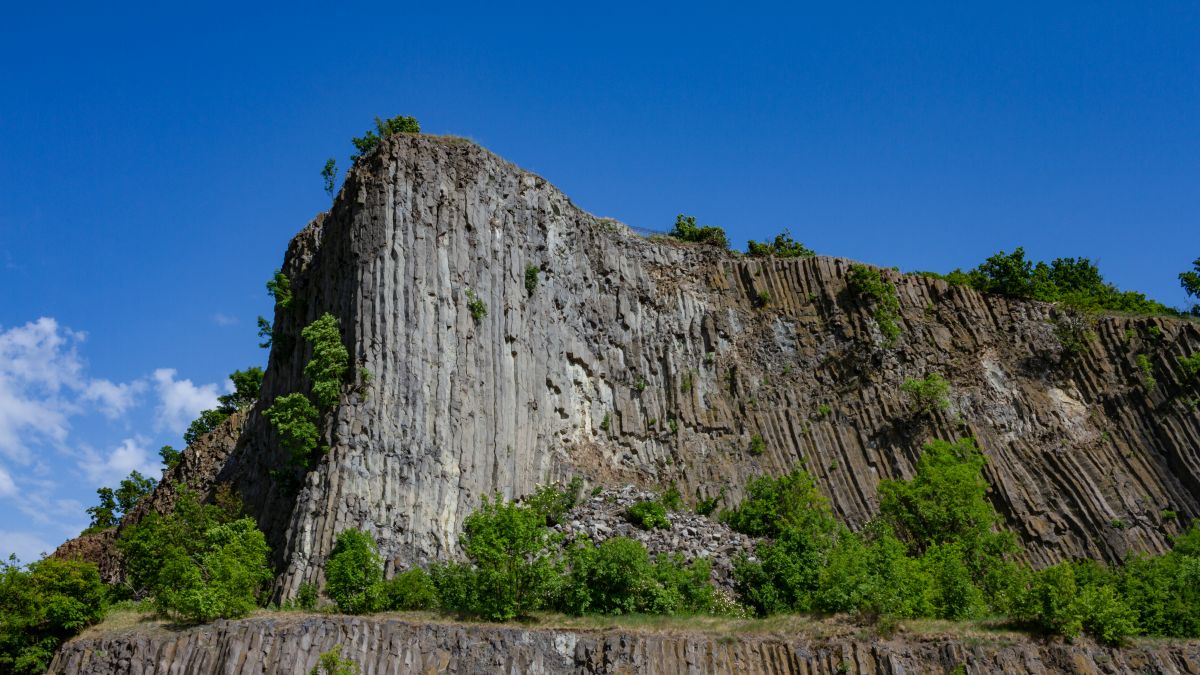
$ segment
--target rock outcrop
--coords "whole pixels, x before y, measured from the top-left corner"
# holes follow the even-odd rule
[[[389,569],[453,555],[461,522],[485,494],[522,495],[539,484],[581,475],[592,485],[636,485],[655,490],[675,481],[688,499],[719,494],[735,502],[751,476],[785,472],[803,460],[843,518],[857,526],[875,514],[879,479],[909,476],[925,440],[975,435],[987,456],[991,498],[1036,565],[1079,556],[1115,560],[1135,551],[1158,552],[1200,509],[1200,416],[1176,358],[1200,350],[1200,327],[1182,320],[1104,317],[1078,355],[1065,355],[1055,331],[1061,312],[1049,304],[986,295],[930,278],[882,270],[899,291],[901,336],[885,348],[870,309],[847,291],[848,259],[755,259],[663,238],[639,236],[623,225],[585,213],[549,183],[466,141],[401,134],[358,161],[332,207],[295,236],[282,264],[292,283],[293,301],[274,316],[277,333],[259,405],[247,412],[236,443],[188,450],[213,457],[179,473],[190,482],[232,482],[268,534],[281,572],[276,598],[289,599],[302,582],[318,580],[336,533],[351,526],[372,532],[389,560]],[[324,428],[328,452],[297,488],[277,478],[286,460],[260,410],[280,394],[306,390],[307,347],[298,332],[325,311],[339,318],[356,376]],[[900,386],[934,371],[951,383],[951,409],[924,418],[911,413]],[[1148,387],[1135,358],[1147,354],[1158,384]],[[529,267],[537,269],[536,288],[525,286]]]
[[[844,633],[814,638],[796,635],[669,633],[614,629],[582,630],[410,621],[400,619],[284,615],[213,624],[185,630],[135,628],[111,633],[90,633],[66,644],[56,656],[48,672],[63,675],[219,673],[230,675],[306,675],[316,664],[320,654],[341,645],[341,656],[355,661],[366,675],[422,673],[505,673],[537,675],[591,673],[729,673],[791,675],[817,675],[841,673],[1143,673],[1200,673],[1200,643],[1148,641],[1122,649],[1105,648],[1088,642],[1069,644],[1003,637],[901,636],[891,639],[860,638]]]

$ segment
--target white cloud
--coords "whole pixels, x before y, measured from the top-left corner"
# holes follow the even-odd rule
[[[78,465],[92,484],[114,486],[132,471],[136,470],[149,477],[157,477],[161,468],[160,460],[156,457],[152,457],[145,446],[147,439],[139,437],[125,439],[115,448],[104,455],[89,447],[82,448]]]
[[[64,329],[60,334],[57,322],[51,318],[43,317],[34,322],[0,332],[0,454],[21,464],[27,464],[31,459],[27,440],[31,435],[59,443],[65,441],[69,427],[67,418],[76,412],[75,407],[66,394],[81,387],[82,364],[75,351],[75,344],[83,339],[83,334]]]
[[[19,532],[0,530],[0,557],[7,559],[9,555],[15,553],[20,561],[24,563],[33,562],[41,558],[43,553],[51,553],[56,547],[48,543],[36,535],[26,532]]]
[[[239,323],[237,317],[227,315],[219,312],[212,315],[212,321],[217,325],[222,327],[235,325]]]
[[[81,396],[81,400],[98,403],[100,411],[110,419],[116,419],[122,417],[137,401],[138,396],[145,390],[145,382],[138,380],[122,384],[115,384],[105,379],[91,380]]]
[[[183,433],[189,423],[199,416],[200,411],[213,408],[217,406],[218,386],[214,384],[196,385],[189,379],[175,380],[176,370],[167,368],[161,368],[154,371],[153,377],[160,400],[160,404],[157,411],[157,425],[159,429],[168,429],[176,433]]]
[[[8,497],[15,496],[18,491],[14,482],[7,470],[2,466],[0,466],[0,497]]]

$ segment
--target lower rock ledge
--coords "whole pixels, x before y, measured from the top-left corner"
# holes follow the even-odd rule
[[[846,634],[816,637],[777,631],[769,633],[716,633],[623,628],[585,629],[422,621],[383,616],[363,617],[298,614],[275,614],[181,629],[151,623],[120,630],[94,629],[62,646],[48,672],[68,674],[125,674],[195,673],[308,675],[321,653],[341,644],[341,656],[355,660],[364,675],[414,673],[770,673],[774,674],[875,673],[1200,673],[1200,642],[1144,640],[1118,650],[1083,641],[1071,644],[1022,638],[930,636],[907,633],[885,640]]]

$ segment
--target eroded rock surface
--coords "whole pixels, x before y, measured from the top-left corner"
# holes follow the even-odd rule
[[[342,657],[354,660],[364,674],[453,673],[575,674],[580,673],[648,673],[812,675],[842,673],[1200,673],[1200,643],[1147,642],[1123,649],[1104,648],[1091,643],[1038,643],[1030,640],[900,636],[893,639],[859,639],[846,635],[814,639],[797,636],[744,634],[735,635],[669,634],[623,630],[592,631],[407,621],[398,619],[284,615],[213,624],[185,630],[145,629],[84,636],[67,643],[55,658],[48,672],[66,675],[212,673],[231,675],[308,675],[322,653],[340,645]]]

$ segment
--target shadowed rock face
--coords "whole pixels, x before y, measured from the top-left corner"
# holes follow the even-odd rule
[[[584,214],[553,186],[468,142],[399,134],[355,166],[330,212],[321,215],[292,240],[283,263],[296,299],[274,317],[278,331],[259,405],[249,411],[236,444],[220,444],[219,461],[195,462],[193,480],[233,482],[267,533],[282,571],[276,597],[286,599],[305,581],[317,580],[337,532],[353,526],[372,532],[394,566],[451,556],[462,521],[485,494],[522,495],[538,484],[580,473],[592,484],[662,486],[676,480],[685,496],[714,495],[725,487],[733,504],[751,476],[782,473],[804,459],[841,516],[858,525],[875,514],[879,479],[909,476],[924,440],[975,435],[987,456],[992,499],[1037,565],[1082,555],[1116,561],[1132,551],[1163,551],[1171,534],[1200,512],[1200,414],[1184,400],[1198,393],[1181,373],[1175,358],[1200,349],[1198,325],[1178,320],[1103,318],[1080,356],[1066,358],[1055,335],[1056,309],[1048,304],[989,296],[927,278],[883,272],[899,291],[902,335],[886,350],[869,309],[847,292],[848,260],[824,257],[794,260],[741,258],[709,247],[640,237],[619,223]],[[299,330],[327,310],[339,318],[355,371],[365,367],[372,379],[345,386],[342,403],[327,419],[324,441],[330,449],[297,491],[283,490],[270,472],[286,462],[260,412],[277,395],[307,389],[302,370],[309,355]],[[952,384],[950,409],[922,419],[911,414],[899,386],[934,371]],[[1149,354],[1159,384],[1147,392],[1134,359]],[[472,294],[486,305],[487,315],[474,320],[468,306]],[[537,289],[526,292],[525,269],[539,268]],[[763,437],[765,452],[749,452],[754,435]]]
[[[163,673],[300,674],[311,672],[321,653],[340,645],[342,657],[355,661],[364,673],[519,673],[535,675],[590,673],[727,673],[791,675],[815,675],[839,673],[1200,673],[1200,644],[1153,641],[1123,649],[1104,648],[1091,643],[1067,644],[993,638],[966,641],[949,637],[918,637],[866,640],[847,636],[813,639],[795,636],[658,634],[612,629],[601,631],[541,629],[480,624],[413,623],[397,619],[315,616],[303,617],[283,616],[226,622],[180,631],[156,629],[83,636],[66,644],[55,658],[48,672],[69,675],[118,672],[151,675]]]

